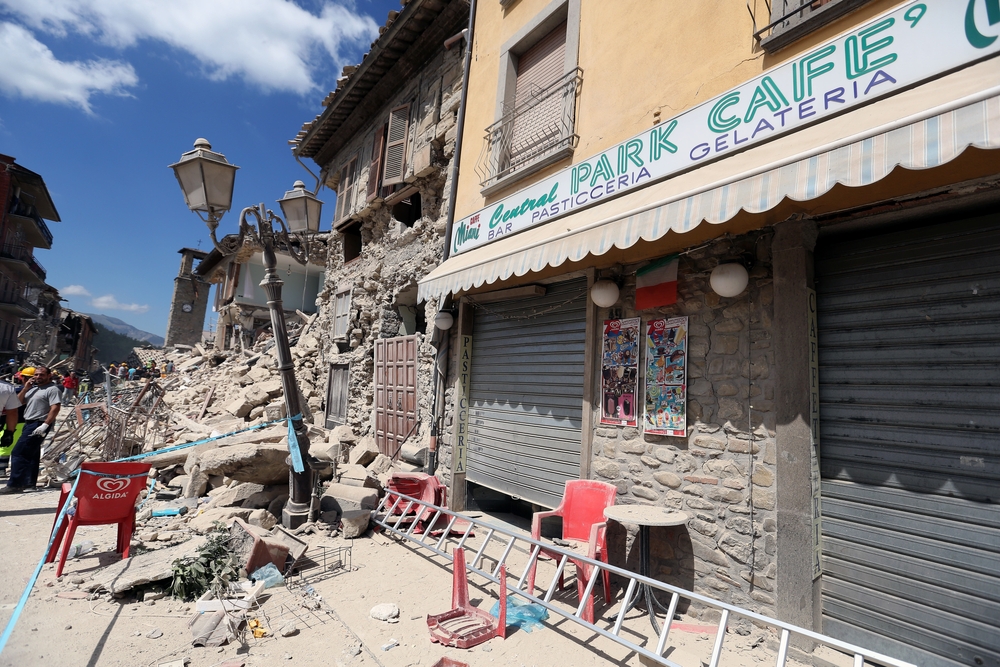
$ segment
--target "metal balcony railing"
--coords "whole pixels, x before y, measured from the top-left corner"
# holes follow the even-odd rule
[[[7,243],[0,246],[0,258],[4,258],[16,260],[24,262],[35,275],[44,281],[47,274],[46,270],[34,256],[29,248],[23,245],[14,243]]]
[[[27,317],[37,316],[38,310],[38,306],[19,294],[14,293],[0,294],[0,306],[13,307],[25,312],[22,314]]]
[[[518,173],[526,175],[549,163],[575,147],[578,139],[575,133],[575,115],[577,92],[582,82],[582,69],[576,68],[546,88],[533,91],[515,107],[508,109],[500,119],[486,129],[483,148],[476,167],[483,188],[487,189],[510,176]]]
[[[33,212],[21,209],[11,211],[11,216],[16,216],[23,220],[27,221],[35,226],[40,236],[46,240],[49,247],[52,245],[53,235],[42,218]]]

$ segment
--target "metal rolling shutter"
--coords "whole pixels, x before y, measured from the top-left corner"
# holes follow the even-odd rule
[[[822,595],[824,632],[921,665],[1000,665],[1000,340],[1000,216],[993,215],[820,247],[817,253],[817,275],[820,367],[823,566]]]
[[[476,308],[473,330],[473,357],[470,392],[471,402],[467,480],[549,507],[558,506],[567,479],[579,479],[583,389],[583,372],[586,319],[586,279],[548,286],[545,296],[498,303]],[[540,313],[529,319],[507,319]]]

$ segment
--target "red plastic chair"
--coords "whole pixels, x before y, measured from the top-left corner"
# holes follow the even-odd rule
[[[605,508],[614,505],[617,492],[615,485],[591,480],[568,480],[566,484],[563,499],[554,511],[533,513],[531,534],[533,539],[540,540],[542,518],[558,516],[562,518],[562,539],[581,543],[580,547],[586,546],[586,557],[607,563],[606,532],[606,522],[603,512]],[[577,582],[578,596],[582,599],[590,574],[590,567],[580,561],[570,559],[577,568]],[[611,603],[610,575],[607,569],[602,569],[602,577],[606,602]],[[590,594],[582,618],[593,623],[593,594]],[[533,593],[537,562],[532,564],[528,579],[528,591]],[[558,554],[542,548],[538,557],[559,558]],[[564,588],[563,576],[560,575],[559,588]]]
[[[118,528],[116,551],[127,559],[135,522],[135,504],[139,494],[146,488],[150,463],[118,463],[86,462],[81,465],[80,477],[75,494],[77,505],[74,513],[66,516],[60,525],[52,525],[56,535],[45,562],[53,562],[61,544],[62,548],[56,574],[57,578],[62,575],[68,552],[78,526],[117,524]],[[56,515],[57,520],[64,504],[71,501],[69,495],[73,484],[63,483]]]

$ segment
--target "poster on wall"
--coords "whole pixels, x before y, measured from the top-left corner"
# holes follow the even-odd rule
[[[604,325],[602,364],[601,423],[622,426],[637,426],[637,401],[639,350],[639,338],[640,318],[605,320]]]
[[[644,432],[659,435],[686,436],[686,374],[688,317],[670,319],[658,319],[647,322],[646,349],[644,427]]]

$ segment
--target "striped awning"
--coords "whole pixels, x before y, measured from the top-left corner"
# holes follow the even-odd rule
[[[704,222],[720,225],[740,212],[759,213],[770,210],[784,200],[806,201],[825,194],[837,184],[855,187],[876,183],[898,167],[923,170],[947,163],[971,146],[986,149],[1000,149],[1000,70],[994,61],[986,61],[888,98],[621,197],[448,259],[419,282],[419,299],[424,300],[462,291],[604,253],[614,248],[627,249],[641,240],[656,241],[671,231],[684,234]]]

